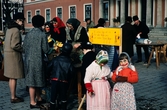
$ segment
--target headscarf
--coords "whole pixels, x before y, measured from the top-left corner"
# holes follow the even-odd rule
[[[54,32],[57,32],[59,35],[60,31],[59,28],[60,28],[64,27],[65,29],[65,25],[62,20],[58,17],[54,17],[52,20],[52,21],[56,21],[58,23],[57,27],[54,27]]]
[[[128,59],[127,59],[129,63],[128,67],[134,71],[135,71],[135,68],[132,64],[129,56],[128,53],[124,52],[123,51],[120,55],[121,57],[122,54],[126,55]],[[119,71],[118,68],[117,70]],[[117,71],[116,73],[118,74]]]
[[[101,63],[106,64],[107,63],[109,59],[107,51],[103,50],[99,51],[99,52],[96,56],[96,63],[100,65],[100,69],[101,68],[103,67],[99,64],[103,64]]]
[[[71,19],[68,19],[66,23],[71,24],[73,27],[75,31],[81,23],[78,19],[74,18],[69,18]]]
[[[128,59],[129,64],[131,64],[131,61],[129,56],[128,53],[124,52],[123,52],[119,55],[121,56],[123,54],[127,56],[128,57],[127,61]]]

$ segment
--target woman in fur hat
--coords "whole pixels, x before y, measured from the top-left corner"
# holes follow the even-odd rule
[[[101,50],[96,56],[96,60],[91,63],[86,69],[86,72],[84,80],[85,86],[87,90],[87,110],[111,110],[111,88],[109,83],[107,79],[108,78],[112,76],[109,66],[107,65],[108,59],[108,55],[107,51]]]
[[[24,78],[23,67],[22,48],[22,43],[20,30],[22,25],[23,25],[24,19],[25,19],[23,13],[17,13],[16,15],[15,13],[13,20],[11,20],[8,24],[8,28],[6,32],[4,44],[4,76],[8,77],[9,79],[9,86],[11,94],[11,103],[16,103],[25,101],[23,99],[16,96],[16,89],[17,79]]]
[[[111,104],[111,110],[136,110],[136,105],[134,93],[134,89],[132,84],[137,83],[138,81],[138,74],[135,68],[131,63],[130,57],[129,56],[126,52],[122,52],[119,57],[119,65],[115,72],[113,73],[112,80],[115,84],[113,88]]]
[[[49,50],[49,46],[47,40],[47,38],[45,32],[43,32],[42,27],[44,25],[44,21],[45,21],[44,17],[40,15],[35,15],[32,19],[32,25],[35,27],[30,31],[28,32],[25,38],[23,46],[25,53],[25,72],[26,76],[25,81],[26,79],[26,84],[29,88],[30,100],[30,108],[39,108],[39,105],[44,102],[46,101],[42,100],[40,92],[40,88],[45,86],[45,71],[44,62],[43,57],[44,59],[44,54],[46,54]]]

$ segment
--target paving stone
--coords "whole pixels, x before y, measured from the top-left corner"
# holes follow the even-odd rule
[[[167,67],[167,63],[160,63],[160,68],[158,69],[156,68],[156,64],[154,60],[153,61],[152,59],[151,64],[147,69],[147,67],[143,65],[143,62],[139,63],[134,63],[135,66],[138,72],[139,78],[139,82],[135,84],[133,84],[134,86],[135,96],[136,100],[137,110],[167,110]],[[10,101],[10,94],[9,89],[8,82],[2,81],[0,81],[0,110],[30,110],[29,105],[29,94],[26,90],[25,79],[19,79],[17,83],[17,95],[22,97],[24,98],[24,102],[15,104],[11,104]],[[69,110],[77,110],[79,103],[78,105],[77,95],[75,95],[71,94],[68,101],[68,106]],[[136,54],[134,59],[136,60]],[[38,109],[32,109],[35,110],[40,110]]]

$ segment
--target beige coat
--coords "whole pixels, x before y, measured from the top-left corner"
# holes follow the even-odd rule
[[[14,27],[14,28],[7,29],[4,43],[4,76],[8,77],[9,78],[16,78],[14,79],[22,78],[24,77],[23,68],[24,66],[23,65],[22,50],[23,50],[22,47],[21,42],[22,44],[21,37],[19,29]]]

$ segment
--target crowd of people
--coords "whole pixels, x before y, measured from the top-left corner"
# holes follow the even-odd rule
[[[86,94],[86,110],[121,110],[125,109],[130,110],[136,110],[136,105],[133,84],[138,82],[138,73],[131,61],[134,55],[133,48],[137,34],[144,38],[148,38],[147,34],[149,31],[144,23],[141,22],[137,16],[133,16],[134,25],[131,24],[132,20],[130,16],[125,19],[125,24],[121,26],[122,30],[122,48],[123,52],[118,55],[116,46],[96,45],[91,43],[87,33],[90,28],[105,28],[105,19],[99,18],[97,26],[90,18],[84,19],[87,24],[87,28],[83,27],[78,19],[72,18],[68,19],[65,24],[59,17],[54,17],[51,21],[45,22],[44,16],[38,15],[32,16],[32,23],[33,27],[26,35],[22,44],[22,41],[20,33],[20,28],[23,24],[25,19],[23,13],[17,13],[9,24],[6,33],[4,44],[4,76],[9,77],[9,85],[11,96],[11,103],[15,103],[24,102],[23,98],[16,96],[17,79],[25,78],[25,82],[29,92],[30,98],[30,108],[40,108],[40,105],[47,102],[41,95],[41,88],[46,87],[49,81],[51,90],[50,95],[49,106],[51,110],[67,110],[68,98],[68,92],[70,84],[74,81],[78,71],[82,72],[81,73],[82,94]],[[141,51],[141,46],[137,46],[137,52],[138,58],[137,62],[142,62]],[[145,54],[145,62],[148,62],[148,47],[143,47]],[[23,52],[25,56],[24,61],[22,56]]]

